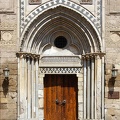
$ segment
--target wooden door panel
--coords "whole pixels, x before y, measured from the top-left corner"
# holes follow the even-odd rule
[[[67,100],[66,101],[66,103],[62,109],[63,110],[62,113],[64,114],[63,119],[64,120],[76,120],[77,118],[77,90],[78,92],[77,85],[77,77],[74,75],[66,75],[64,76],[63,91],[64,91],[63,94],[63,99]]]
[[[74,75],[46,75],[44,81],[44,114],[45,120],[76,120],[77,118],[77,86],[77,77]],[[66,102],[65,104],[61,104],[63,100],[66,100]],[[56,100],[57,98],[60,103],[58,104],[56,104]]]
[[[44,81],[44,112],[45,120],[61,120],[61,114],[60,116],[61,112],[61,108],[60,110],[59,106],[57,106],[55,101],[57,97],[59,98],[59,96],[57,94],[57,92],[60,92],[60,86],[61,84],[59,79],[56,80],[56,76],[54,75],[46,75]],[[57,117],[59,118],[56,118]]]

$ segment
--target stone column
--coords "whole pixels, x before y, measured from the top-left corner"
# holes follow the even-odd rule
[[[31,97],[32,99],[31,92],[32,92],[31,87],[31,63],[30,56],[28,56],[28,78],[27,76],[28,80],[28,85],[27,89],[28,87],[27,94],[27,102],[28,106],[27,110],[28,114],[28,119],[32,118],[31,117],[31,106],[32,108],[31,103]]]
[[[84,95],[83,93],[84,99],[84,107],[83,114],[83,118],[86,119],[86,59],[84,55],[83,57],[83,70],[84,76],[83,74],[84,87]]]
[[[90,58],[91,57],[87,56],[87,88],[86,86],[87,90],[87,119],[90,119],[90,100],[91,102],[90,97],[90,76],[91,78],[90,73]]]
[[[104,86],[105,82],[105,76],[104,72],[105,74],[104,66],[105,62],[104,64],[104,57],[102,57],[102,118],[103,120],[105,116],[104,105],[104,101],[105,97],[104,99],[104,94],[105,84]]]
[[[25,59],[24,72],[24,79],[25,83],[24,86],[25,90],[24,88],[25,96],[24,97],[25,105],[24,103],[25,109],[25,114],[24,112],[25,116],[25,118],[26,120],[28,115],[27,114],[27,88],[28,90],[27,86],[28,82],[27,79],[28,75],[27,70],[27,59],[25,55]]]
[[[17,113],[18,111],[17,116],[18,120],[20,119],[20,90],[19,92],[20,88],[20,59],[18,54],[17,53],[18,61],[18,94],[17,103],[18,101],[17,108],[18,106],[17,110],[18,108]]]
[[[90,80],[91,84],[90,82],[91,86],[91,110],[90,108],[91,114],[91,119],[94,119],[94,108],[95,110],[94,102],[95,104],[94,98],[95,100],[94,95],[94,56],[91,56],[91,82]]]
[[[97,64],[97,56],[95,54],[95,71],[94,69],[95,75],[95,79],[94,83],[95,87],[94,85],[95,89],[94,87],[95,91],[95,100],[94,98],[95,102],[95,110],[94,115],[95,113],[95,119],[97,119],[97,103],[96,105],[97,101],[97,91],[96,93],[97,89],[97,66],[96,68]]]
[[[31,83],[32,90],[31,88],[32,92],[31,91],[32,96],[32,109],[31,107],[32,111],[32,118],[35,118],[35,81],[34,83],[35,79],[34,66],[34,57],[32,55],[31,60],[31,81],[32,85]]]
[[[23,55],[21,55],[20,58],[20,84],[19,82],[20,88],[20,92],[19,96],[20,94],[19,98],[20,96],[20,102],[19,100],[20,104],[20,119],[23,119],[25,116],[24,112],[25,110],[25,105],[24,107],[25,101],[24,97],[25,93],[24,94],[25,87],[24,74],[24,68],[25,60]]]
[[[26,75],[27,75],[26,64],[26,56],[24,54],[20,53],[21,54],[17,54],[18,60],[18,119],[26,119],[27,117],[27,105],[26,98],[26,94],[27,90],[26,92],[27,87],[26,89],[27,82],[26,84],[27,80]]]
[[[83,119],[83,73],[79,73],[81,74],[77,74],[78,80],[78,119]]]
[[[37,57],[36,55],[35,60],[35,89],[36,87],[35,92],[35,105],[36,115],[35,115],[37,119],[39,117],[38,112],[38,69],[39,65],[38,67],[39,60],[39,56]]]
[[[38,92],[38,101],[39,105],[37,106],[39,106],[38,111],[39,109],[39,119],[42,120],[44,119],[44,101],[43,103],[44,99],[44,78],[45,74],[40,74],[39,79],[38,87],[39,85]]]
[[[100,91],[102,91],[101,87],[101,83],[102,79],[101,80],[102,76],[102,72],[101,65],[102,67],[101,62],[102,64],[100,56],[96,56],[97,62],[96,66],[97,70],[97,75],[96,79],[97,77],[96,82],[97,83],[96,86],[97,84],[96,89],[96,105],[97,111],[96,109],[97,115],[97,119],[101,119],[101,110],[102,106],[101,102],[102,100],[102,96],[101,98],[102,92]]]
[[[38,111],[38,67],[39,59],[39,55],[35,55],[30,53],[24,53],[20,52],[22,53],[17,53],[18,61],[18,119],[37,119],[39,118]]]
[[[85,55],[83,55],[83,57],[84,63],[83,61],[84,67],[84,119],[102,119],[104,115],[104,53],[88,53]]]

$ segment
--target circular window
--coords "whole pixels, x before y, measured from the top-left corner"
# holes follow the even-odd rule
[[[64,48],[67,44],[67,39],[65,37],[61,36],[60,36],[56,38],[54,42],[54,45],[59,48]]]

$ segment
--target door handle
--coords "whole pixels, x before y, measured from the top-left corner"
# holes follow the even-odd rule
[[[59,100],[57,98],[55,102],[57,103],[55,104],[59,104]]]
[[[65,105],[66,104],[66,100],[63,100],[62,102],[57,99],[56,98],[55,103],[58,105]]]
[[[66,104],[66,100],[63,100],[61,104],[64,105]]]

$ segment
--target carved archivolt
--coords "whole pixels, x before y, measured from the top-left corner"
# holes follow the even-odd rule
[[[99,28],[100,26],[98,23],[99,19],[97,22],[95,16],[85,8],[82,6],[72,2],[73,1],[65,0],[56,0],[50,1],[46,3],[41,5],[38,7],[33,11],[26,17],[25,16],[23,18],[24,13],[24,5],[25,7],[24,2],[24,0],[21,0],[21,22],[22,28],[20,29],[22,29],[28,24],[29,24],[37,17],[45,11],[46,11],[52,8],[52,9],[58,6],[64,6],[68,8],[77,12],[78,13],[79,13],[90,22],[90,23],[96,25],[92,27],[96,27],[97,29],[97,25]],[[97,3],[97,9],[100,10],[100,2],[101,4],[100,0],[98,0]],[[97,13],[98,15],[96,16],[100,16],[100,12],[98,13]],[[24,18],[25,17],[25,20]]]
[[[61,36],[63,36],[68,39],[69,46],[66,49],[76,55],[80,55],[84,53],[91,52],[95,52],[102,51],[102,44],[101,37],[99,29],[100,25],[97,20],[96,22],[96,17],[85,8],[83,6],[79,5],[67,0],[58,0],[50,1],[46,3],[39,6],[31,12],[28,16],[24,17],[24,2],[21,0],[21,47],[21,51],[26,52],[30,52],[34,53],[41,54],[46,50],[51,47],[54,46],[52,43],[56,37]]]

